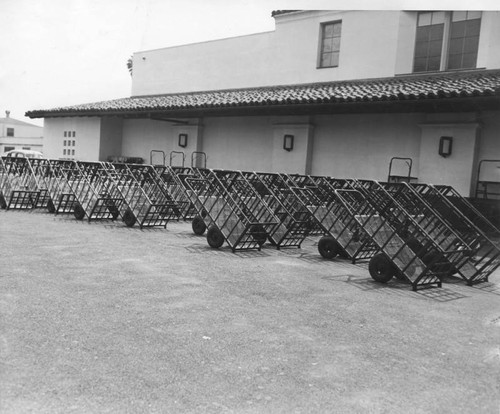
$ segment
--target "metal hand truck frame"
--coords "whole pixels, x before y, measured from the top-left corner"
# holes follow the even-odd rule
[[[73,205],[73,211],[74,217],[78,220],[83,220],[86,216],[88,221],[95,220],[114,220],[118,218],[123,199],[117,193],[114,181],[108,177],[105,165],[110,163],[76,161],[76,169],[72,171],[70,175],[67,179],[75,199]]]
[[[425,247],[435,246],[434,242],[426,233],[400,205],[388,197],[385,204],[386,208],[391,210],[394,220],[408,223],[408,230],[407,237],[401,237],[401,230],[397,228],[382,216],[372,202],[363,191],[355,190],[335,190],[342,212],[352,220],[357,222],[362,232],[376,244],[379,252],[372,257],[369,262],[369,272],[373,280],[382,283],[387,283],[395,276],[401,279],[406,279],[415,291],[420,287],[436,286],[441,288],[443,275],[447,270],[437,266],[438,259],[434,256],[422,259],[414,250],[410,240],[419,240]],[[455,250],[443,252],[444,257],[450,261],[454,255],[461,254]]]
[[[104,166],[108,176],[114,183],[113,191],[117,198],[121,198],[124,201],[121,203],[120,214],[124,223],[129,227],[133,227],[137,223],[141,229],[147,227],[161,226],[166,228],[168,221],[179,218],[179,209],[177,204],[167,190],[158,172],[161,167],[141,164],[122,164],[116,163]]]
[[[40,192],[38,184],[30,166],[27,158],[5,157],[0,157],[0,208],[5,209],[32,209],[36,207],[40,196]]]
[[[178,205],[180,212],[179,217],[185,220],[193,220],[197,214],[197,212],[193,205],[189,196],[187,193],[188,190],[184,181],[185,177],[193,176],[193,170],[188,167],[175,167],[167,166],[161,169],[157,166],[154,166],[156,170],[173,199]],[[194,232],[197,234],[204,234],[204,229],[200,233]]]
[[[298,185],[292,189],[297,192],[320,227],[323,235],[318,242],[318,251],[322,257],[329,259],[339,256],[350,259],[353,264],[358,260],[370,259],[378,251],[378,247],[361,230],[358,222],[346,214],[343,206],[338,203],[338,199],[335,194],[335,189],[352,189],[348,180],[317,176],[294,176],[289,178]]]
[[[467,216],[444,194],[454,194],[453,190],[449,188],[437,188],[431,185],[423,184],[412,184],[411,189],[416,191],[422,198],[426,202],[438,213],[443,220],[449,224],[472,249],[472,254],[469,261],[460,269],[460,273],[467,282],[468,285],[488,281],[489,275],[500,266],[500,250],[492,240]],[[480,221],[485,226],[487,222]]]
[[[62,214],[72,214],[74,211],[74,207],[76,202],[76,198],[72,188],[69,182],[74,177],[80,175],[76,161],[70,160],[60,160],[48,159],[49,169],[48,174],[45,178],[48,194],[50,199],[47,203],[47,210],[49,213]]]
[[[204,221],[208,229],[207,234],[207,243],[214,248],[220,248],[225,240],[233,252],[237,250],[261,249],[267,238],[267,234],[273,230],[274,226],[278,225],[278,221],[267,206],[259,200],[260,208],[250,208],[242,206],[242,199],[227,190],[228,185],[227,180],[224,184],[212,170],[200,170],[197,177],[188,177],[184,180],[189,189],[188,193],[193,204]],[[258,199],[254,193],[254,200]]]
[[[360,189],[367,198],[379,212],[398,232],[401,237],[405,238],[412,249],[427,265],[434,266],[435,271],[441,274],[441,278],[459,272],[462,277],[468,266],[468,262],[472,253],[470,245],[442,219],[435,209],[428,205],[408,183],[379,183],[375,181],[359,180]],[[415,231],[416,224],[421,231]]]
[[[274,216],[279,220],[279,223],[269,235],[268,239],[270,243],[279,249],[283,247],[296,247],[300,248],[302,243],[309,234],[310,228],[310,214],[300,201],[290,189],[288,185],[280,175],[276,173],[271,173],[241,172],[245,178],[254,188],[261,198],[273,212]]]

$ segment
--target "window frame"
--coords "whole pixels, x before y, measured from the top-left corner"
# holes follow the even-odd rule
[[[340,63],[340,48],[342,36],[342,19],[336,19],[338,20],[326,21],[320,23],[319,34],[318,48],[316,68],[319,69],[323,69],[334,68],[339,67]],[[325,39],[324,34],[326,25],[331,25],[340,24],[340,35],[338,36],[339,40],[339,47],[337,52],[338,54],[338,63],[335,65],[322,66],[323,47]]]
[[[415,71],[416,54],[417,46],[417,35],[419,19],[422,14],[427,13],[440,12],[437,10],[423,10],[418,12],[417,13],[415,32],[415,37],[412,61],[412,73],[418,74],[419,73],[426,73],[450,71],[468,70],[477,68],[477,61],[479,49],[481,26],[483,16],[482,11],[478,18],[467,19],[469,11],[464,11],[466,14],[466,19],[463,21],[474,20],[479,20],[479,31],[477,44],[477,48],[475,52],[476,56],[476,61],[473,67],[463,67],[450,69],[450,44],[452,37],[453,15],[454,11],[444,11],[444,22],[440,61],[438,69],[434,70]]]

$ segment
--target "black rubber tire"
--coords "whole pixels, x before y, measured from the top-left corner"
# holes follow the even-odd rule
[[[386,283],[390,281],[396,274],[396,270],[391,262],[383,253],[379,253],[371,258],[369,264],[368,268],[372,279],[380,283]]]
[[[48,200],[47,205],[47,211],[52,214],[56,212],[56,210],[54,204],[52,200]]]
[[[207,234],[207,241],[209,245],[213,248],[220,248],[224,243],[225,239],[221,231],[215,226],[212,226],[208,229]]]
[[[0,209],[5,209],[7,208],[7,204],[5,199],[3,195],[4,194],[0,194]]]
[[[262,225],[256,224],[257,225],[252,225],[249,230],[250,234],[251,234],[253,239],[261,246],[266,242],[268,238],[268,234],[267,233]]]
[[[127,227],[133,227],[135,224],[137,220],[130,208],[127,208],[127,209],[123,215],[122,221],[123,220]]]
[[[202,217],[198,215],[193,218],[192,223],[192,228],[193,232],[197,235],[202,235],[206,232],[207,227]]]
[[[337,242],[333,237],[329,236],[323,236],[318,243],[318,251],[322,257],[328,259],[332,259],[338,255],[340,251],[340,247]]]
[[[82,206],[78,203],[77,202],[74,206],[74,210],[73,211],[74,217],[78,220],[83,220],[83,219],[85,216],[85,211]]]
[[[117,219],[120,213],[117,207],[113,205],[114,206],[109,206],[108,209],[110,212],[112,216],[112,219],[115,220]]]

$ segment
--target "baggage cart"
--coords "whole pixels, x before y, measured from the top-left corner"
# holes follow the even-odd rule
[[[32,172],[28,158],[12,157],[0,157],[0,208],[5,209],[32,209],[36,207],[40,196],[40,190],[35,177]]]
[[[29,167],[37,185],[40,194],[38,198],[36,208],[48,208],[49,202],[51,202],[51,198],[48,190],[49,184],[48,180],[50,175],[50,163],[48,159],[40,158],[27,158]]]
[[[274,173],[241,172],[245,178],[254,188],[259,196],[273,212],[274,216],[279,220],[279,223],[269,235],[267,240],[278,249],[282,247],[296,247],[300,248],[302,243],[309,234],[310,230],[310,214],[309,212],[291,190],[281,175]]]
[[[179,218],[186,220],[193,220],[197,214],[197,212],[192,203],[191,199],[187,193],[188,190],[184,181],[186,177],[193,176],[193,170],[188,167],[175,167],[167,166],[166,168],[162,168],[155,166],[156,170],[173,199],[177,204],[180,211]],[[203,234],[204,230],[200,233]]]
[[[83,220],[86,216],[88,221],[95,220],[115,220],[119,215],[123,199],[116,190],[115,182],[108,175],[106,167],[110,163],[98,162],[90,162],[76,161],[76,169],[72,171],[67,179],[69,185],[74,196],[73,209],[74,217],[78,220]]]
[[[350,188],[349,180],[337,180],[329,177],[289,176],[290,180],[296,184],[292,189],[298,193],[313,217],[322,230],[323,235],[318,242],[318,250],[321,256],[328,259],[332,259],[338,255],[350,259],[353,264],[358,260],[365,260],[371,258],[378,250],[377,246],[360,227],[359,222],[346,213],[344,206],[338,202],[338,198],[335,193],[336,189]]]
[[[75,193],[74,195],[70,181],[80,174],[75,160],[60,160],[48,159],[49,168],[48,173],[45,179],[49,199],[47,203],[47,209],[49,213],[62,214],[73,214],[76,201]]]
[[[147,227],[161,226],[166,228],[168,222],[173,219],[178,219],[180,213],[177,205],[169,193],[162,180],[157,172],[166,167],[138,164],[114,164],[105,166],[108,176],[114,183],[113,191],[117,199],[122,199],[120,211],[123,221],[128,227],[132,227],[137,223],[141,229]]]
[[[360,188],[367,199],[381,215],[395,228],[398,233],[410,246],[413,250],[426,264],[434,266],[441,274],[441,278],[459,272],[462,277],[468,272],[469,262],[472,252],[470,245],[441,217],[439,213],[421,198],[416,191],[412,190],[412,185],[405,183],[386,183],[382,184],[374,181],[360,181]]]
[[[185,182],[188,188],[188,193],[200,217],[202,217],[208,229],[207,234],[207,243],[214,248],[220,248],[226,241],[233,252],[237,250],[261,249],[269,234],[279,222],[267,205],[259,197],[251,185],[237,172],[227,172],[207,170],[198,170],[195,176],[186,177]]]
[[[447,188],[443,186],[439,189],[431,185],[423,184],[412,184],[410,188],[415,191],[421,196],[423,200],[431,206],[449,226],[453,228],[468,245],[472,250],[472,254],[469,261],[459,269],[460,274],[466,281],[468,285],[470,285],[488,280],[490,274],[500,266],[500,250],[497,246],[476,223],[480,223],[484,228],[489,222],[480,215],[475,217],[475,223],[473,217],[469,217],[458,208],[450,196],[456,197],[456,192],[450,187]]]
[[[400,279],[408,280],[415,292],[419,287],[442,286],[442,278],[448,271],[447,264],[453,261],[453,257],[462,253],[456,249],[442,251],[442,258],[431,254],[437,245],[401,206],[388,196],[385,202],[385,207],[390,210],[393,223],[389,222],[374,206],[373,199],[369,200],[363,191],[344,189],[346,190],[334,190],[340,206],[341,213],[358,223],[358,228],[364,233],[365,237],[371,239],[378,249],[377,253],[370,258],[369,265],[369,273],[376,282],[386,283],[396,276]],[[422,246],[427,248],[428,256],[421,257],[415,250],[410,240],[418,240]],[[407,223],[407,231],[402,238],[401,229],[393,224],[397,222]],[[444,259],[445,265],[441,264]]]

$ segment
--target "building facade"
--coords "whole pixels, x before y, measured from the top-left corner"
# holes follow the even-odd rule
[[[159,162],[158,154],[165,153],[167,162],[179,163],[179,158],[168,157],[183,152],[189,166],[192,154],[205,153],[208,167],[261,171],[270,171],[387,180],[391,165],[391,175],[410,176],[421,182],[452,185],[464,196],[475,196],[479,181],[500,182],[500,170],[495,163],[479,164],[482,159],[500,160],[500,12],[494,11],[274,11],[275,30],[271,32],[134,53],[132,95],[128,98],[60,108],[29,111],[27,115],[34,118],[45,117],[45,154],[52,158],[72,158],[87,160],[104,160],[111,156],[141,157],[147,162]]]
[[[43,152],[43,128],[38,126],[21,121],[10,117],[10,111],[5,111],[6,116],[4,118],[0,118],[0,155],[11,150],[31,150]]]

